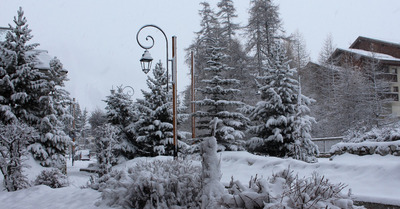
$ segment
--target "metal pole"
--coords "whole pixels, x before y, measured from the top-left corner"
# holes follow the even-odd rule
[[[195,131],[195,115],[194,117],[195,109],[195,90],[194,73],[194,53],[195,52],[191,51],[191,103],[192,121],[192,139],[196,138]]]
[[[73,111],[72,109],[73,113],[73,119],[72,130],[73,128],[72,133],[73,140],[72,149],[72,166],[74,166],[74,162],[75,148],[75,98],[73,98],[73,106],[72,104]]]
[[[176,160],[178,156],[177,137],[177,38],[178,37],[174,36],[172,38],[172,60],[173,68],[172,73],[173,73],[172,77],[173,101],[173,133],[174,151],[174,157]]]

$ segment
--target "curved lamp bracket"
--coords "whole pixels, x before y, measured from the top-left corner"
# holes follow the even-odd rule
[[[169,62],[168,45],[168,39],[164,31],[159,27],[155,25],[151,24],[147,25],[145,25],[140,28],[137,33],[136,36],[137,43],[138,43],[140,47],[146,50],[150,49],[154,46],[155,42],[153,37],[151,35],[147,35],[146,37],[146,41],[150,41],[151,43],[151,44],[147,46],[142,44],[139,39],[139,35],[142,30],[146,28],[154,28],[160,31],[163,35],[165,39],[166,45],[166,65],[167,75],[167,79],[169,82],[169,67],[168,60]],[[168,88],[168,82],[167,83],[167,90]]]

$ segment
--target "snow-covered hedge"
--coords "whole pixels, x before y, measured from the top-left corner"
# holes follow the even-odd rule
[[[201,170],[200,166],[193,166],[189,161],[175,160],[168,160],[166,161],[140,162],[134,167],[128,169],[128,171],[113,171],[109,174],[105,175],[96,182],[91,185],[92,188],[97,189],[102,192],[102,202],[110,206],[121,206],[124,208],[194,208],[199,206],[199,195],[201,187]]]
[[[350,130],[344,138],[342,143],[339,143],[331,147],[330,154],[333,155],[339,155],[347,153],[358,155],[367,155],[378,154],[384,156],[389,154],[391,155],[400,156],[400,124],[396,123],[383,127],[377,128],[375,127],[368,131],[364,129],[354,130]]]
[[[353,205],[353,202],[348,195],[344,195],[340,192],[345,188],[345,184],[333,184],[323,177],[315,173],[311,177],[305,178],[300,178],[288,169],[286,169],[274,175],[269,179],[260,179],[256,177],[251,179],[248,186],[244,186],[239,182],[232,180],[228,188],[229,194],[225,194],[222,198],[221,203],[222,206],[228,208],[269,208],[273,209],[284,208],[307,208],[311,209],[324,208],[336,209],[343,208],[359,208]]]
[[[366,141],[365,142],[355,143],[344,143],[346,142],[335,144],[337,145],[332,146],[330,151],[331,155],[340,155],[346,153],[354,154],[359,155],[367,155],[378,154],[384,156],[390,154],[396,156],[400,156],[400,141],[377,142],[372,142]]]
[[[34,185],[46,185],[52,188],[59,188],[64,187],[69,185],[67,176],[62,173],[59,169],[54,169],[56,168],[49,170],[43,170],[37,177],[34,182]]]
[[[393,124],[395,125],[390,125],[385,127],[377,128],[376,127],[371,129],[372,130],[366,131],[365,129],[355,130],[350,130],[344,138],[343,142],[357,143],[367,141],[375,142],[394,141],[400,140],[400,125],[398,124]]]

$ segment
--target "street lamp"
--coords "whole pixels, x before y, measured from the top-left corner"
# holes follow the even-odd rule
[[[146,74],[150,71],[153,58],[151,56],[148,50],[146,49],[142,56],[142,58],[140,60],[141,65],[142,69],[142,71]]]
[[[151,40],[151,45],[147,46],[141,44],[139,40],[139,35],[141,31],[145,28],[154,28],[160,31],[163,35],[165,39],[166,43],[166,58],[167,80],[167,90],[168,92],[169,74],[169,60],[172,64],[172,84],[173,106],[173,132],[174,154],[174,158],[177,158],[178,154],[177,153],[177,52],[177,37],[175,36],[172,37],[172,59],[169,59],[168,52],[168,39],[164,31],[159,27],[155,25],[151,25],[146,25],[140,28],[136,35],[136,39],[139,46],[145,50],[140,61],[143,72],[147,74],[150,70],[151,66],[151,63],[153,59],[150,54],[148,50],[154,46],[154,38],[150,35],[146,35],[146,41]]]

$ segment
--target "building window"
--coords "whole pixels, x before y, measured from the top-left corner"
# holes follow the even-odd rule
[[[393,86],[393,92],[399,92],[399,87],[397,86]]]
[[[393,95],[393,100],[395,101],[399,101],[399,97],[398,94],[394,94],[396,95]]]

